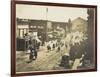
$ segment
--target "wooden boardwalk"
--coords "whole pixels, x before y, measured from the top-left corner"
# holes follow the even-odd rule
[[[17,59],[16,67],[16,71],[19,71],[17,72],[21,71],[20,72],[23,71],[35,71],[48,70],[52,70],[57,66],[61,59],[61,56],[67,52],[67,50],[63,51],[57,52],[55,48],[55,50],[52,50],[48,52],[46,48],[45,50],[45,47],[43,48],[38,52],[38,56],[36,60],[32,61],[31,63],[27,63],[28,60],[29,62],[28,56],[29,58],[29,54],[26,54],[22,52],[19,54],[18,55],[16,59]],[[21,55],[22,54],[24,55]]]
[[[42,71],[51,70],[55,70],[60,69],[58,70],[63,70],[64,68],[59,67],[58,63],[59,64],[60,63],[62,55],[64,55],[64,54],[69,52],[67,48],[66,51],[63,46],[60,52],[55,51],[57,50],[56,49],[48,52],[46,48],[45,50],[45,47],[43,48],[40,50],[39,50],[37,59],[32,61],[31,63],[28,63],[29,59],[28,60],[29,54],[27,54],[23,52],[21,52],[18,54],[17,55],[16,62],[17,60],[16,67],[16,71],[19,72],[35,71]],[[78,64],[80,63],[76,61],[74,61],[78,63],[74,63],[73,69],[76,69]]]

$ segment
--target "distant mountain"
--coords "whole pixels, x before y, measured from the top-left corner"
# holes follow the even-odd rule
[[[84,19],[80,17],[76,18],[76,19],[72,21],[72,30],[73,30],[86,31],[87,29],[87,20]]]

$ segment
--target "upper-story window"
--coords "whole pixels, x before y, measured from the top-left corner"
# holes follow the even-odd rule
[[[30,28],[36,28],[36,26],[32,26],[34,25],[30,26]]]
[[[38,26],[39,29],[43,29],[43,26]]]

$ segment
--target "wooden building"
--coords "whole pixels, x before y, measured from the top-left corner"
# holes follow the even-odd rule
[[[37,35],[43,38],[40,39],[43,40],[48,40],[48,33],[50,32],[54,32],[52,31],[57,30],[58,27],[64,29],[65,33],[66,31],[67,22],[59,22],[53,21],[43,20],[39,20],[27,19],[23,19],[17,18],[16,21],[16,38],[20,38],[23,39],[25,34],[26,33],[33,32],[37,32]]]

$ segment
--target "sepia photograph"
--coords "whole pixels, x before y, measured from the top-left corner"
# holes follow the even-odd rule
[[[68,71],[96,69],[96,40],[96,34],[95,30],[96,22],[96,11],[95,7],[78,7],[71,7],[66,5],[66,7],[64,6],[52,6],[40,4],[34,5],[26,4],[22,4],[18,3],[20,4],[15,4],[16,9],[15,14],[16,12],[15,19],[15,62],[16,73],[41,72],[61,71]]]

